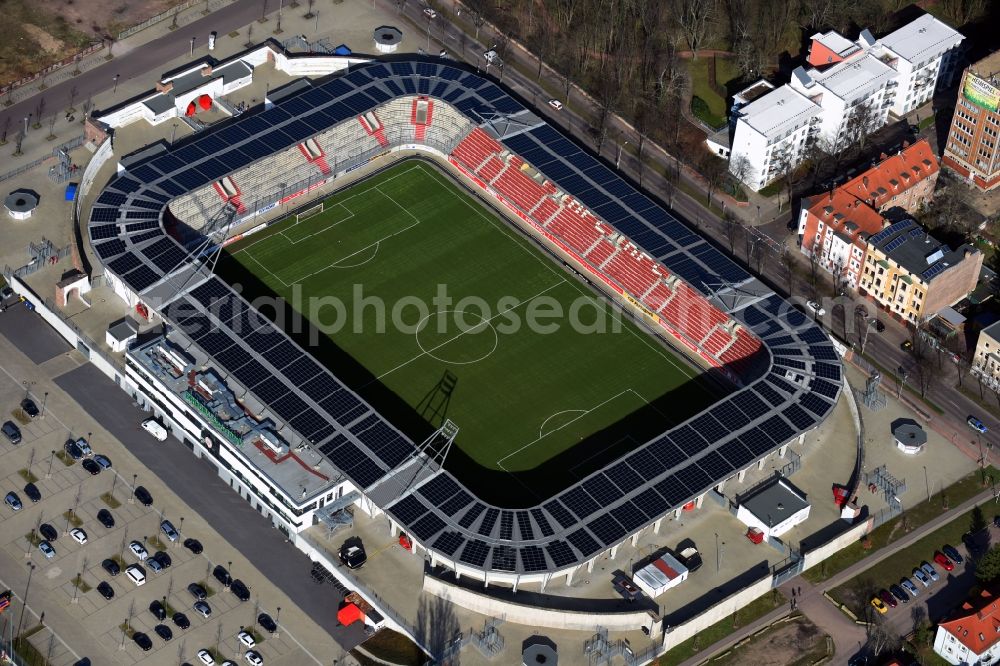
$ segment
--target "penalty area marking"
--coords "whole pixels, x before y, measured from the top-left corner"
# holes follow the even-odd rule
[[[587,410],[577,409],[568,409],[555,412],[544,420],[539,428],[539,438],[544,437],[546,433],[543,432],[546,425],[550,420],[562,414],[573,413],[586,414]],[[557,431],[560,428],[556,428]]]

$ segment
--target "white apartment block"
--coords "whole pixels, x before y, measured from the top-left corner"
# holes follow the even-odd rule
[[[742,105],[734,104],[735,128],[731,145],[730,171],[754,191],[758,191],[781,174],[784,168],[797,166],[802,160],[805,144],[790,146],[789,135],[804,127],[808,141],[818,140],[827,151],[839,150],[857,139],[859,134],[874,132],[886,123],[890,112],[900,117],[929,100],[938,83],[949,83],[955,70],[956,55],[963,36],[928,13],[881,39],[875,39],[866,28],[854,42],[832,31],[813,35],[808,68],[796,67],[789,83]],[[737,95],[737,103],[744,101]]]

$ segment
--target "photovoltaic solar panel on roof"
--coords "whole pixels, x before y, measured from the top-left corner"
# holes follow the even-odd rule
[[[818,379],[811,382],[811,389],[817,393],[833,400],[837,395],[839,388],[837,385],[830,382]]]
[[[488,545],[481,540],[475,539],[467,542],[459,559],[461,561],[476,567],[481,567],[486,560],[490,549]]]
[[[701,293],[705,293],[705,283],[711,283],[715,281],[713,274],[683,254],[675,258],[667,258],[664,262],[668,269],[682,278],[692,287]]]
[[[512,511],[501,511],[500,518],[500,528],[498,534],[498,538],[504,540],[511,540],[513,536],[513,524],[514,516]]]
[[[786,442],[795,435],[795,432],[779,415],[775,414],[761,424],[760,429],[764,432],[776,443],[781,444]]]
[[[582,519],[593,514],[600,509],[600,505],[579,486],[575,486],[562,494],[559,498],[565,506],[579,518]]]
[[[554,540],[545,546],[545,549],[553,563],[557,567],[564,567],[573,563],[576,558],[568,544],[564,541],[560,540]]]
[[[115,274],[120,275],[132,270],[137,267],[142,263],[138,257],[132,253],[128,253],[120,256],[107,264],[108,268]]]
[[[710,451],[697,460],[697,464],[714,479],[726,478],[739,464],[734,461],[722,456],[718,451]]]
[[[129,237],[129,239],[134,245],[138,245],[144,242],[164,234],[161,229],[154,230]]]
[[[273,402],[269,402],[269,408],[279,417],[287,423],[297,416],[309,409],[307,404],[295,394],[287,391],[283,396]]]
[[[738,441],[731,440],[719,447],[717,455],[721,456],[725,460],[729,462],[730,468],[722,472],[724,474],[736,468],[742,468],[755,458],[754,454]],[[714,476],[716,474],[716,470],[707,467],[705,461],[699,461],[703,468]]]
[[[810,353],[814,358],[822,360],[834,360],[838,359],[838,355],[831,345],[810,345],[809,348]]]
[[[428,510],[427,506],[415,496],[411,494],[401,499],[386,510],[404,524],[411,524],[425,514]]]
[[[625,536],[626,530],[612,516],[607,513],[602,513],[586,525],[594,535],[606,546],[612,545]]]
[[[459,492],[439,506],[442,512],[449,516],[455,516],[460,510],[469,505],[472,500],[472,496],[464,490],[460,490]]]
[[[779,406],[785,402],[785,399],[771,387],[765,383],[761,382],[757,382],[754,386],[754,390],[769,404],[773,407]]]
[[[582,528],[581,528],[567,535],[567,539],[584,557],[588,557],[601,549],[601,545],[588,533]]]
[[[468,529],[485,509],[485,505],[480,502],[475,502],[463,515],[458,524],[463,528]]]
[[[807,409],[822,418],[829,412],[832,407],[830,403],[822,399],[814,393],[810,393],[803,395],[800,399],[800,404]]]
[[[706,490],[716,482],[710,476],[694,463],[688,466],[678,471],[675,475],[686,486],[693,489],[696,494]]]
[[[172,151],[172,155],[180,161],[181,165],[178,169],[188,168],[193,163],[207,154],[197,145],[192,143],[180,148]],[[168,173],[172,173],[177,170],[172,170]]]
[[[302,353],[294,344],[287,340],[282,339],[279,343],[270,348],[263,353],[264,359],[277,369],[281,369],[302,357]]]
[[[764,456],[774,448],[775,444],[759,426],[750,430],[739,437],[739,441],[757,458]]]
[[[833,380],[839,382],[841,375],[839,366],[827,363],[822,363],[818,362],[813,364],[813,369],[816,375],[820,377]]]
[[[624,461],[633,469],[643,477],[647,481],[659,475],[667,469],[666,464],[658,460],[648,449],[648,447],[644,447],[638,449],[627,457]]]
[[[130,171],[131,174],[144,183],[154,180],[162,175],[162,174],[147,163]]]
[[[645,448],[665,469],[669,469],[684,462],[688,457],[685,453],[680,450],[676,445],[671,442],[669,437],[664,435],[649,443]]]
[[[119,190],[127,194],[135,191],[140,188],[142,184],[134,178],[127,176],[122,176],[115,180],[108,186]]]
[[[710,441],[719,441],[730,431],[725,428],[709,413],[705,413],[691,421],[691,426]]]
[[[462,535],[457,532],[451,531],[447,531],[440,534],[434,542],[432,547],[448,556],[452,556],[460,546],[464,543],[465,539]]]
[[[440,517],[433,513],[427,513],[424,517],[411,524],[409,528],[423,543],[432,537],[445,528],[446,524]]]
[[[99,204],[111,206],[119,206],[126,201],[126,195],[119,192],[114,192],[107,188],[98,198],[96,203]]]
[[[814,343],[820,343],[829,341],[826,335],[818,326],[813,326],[798,333],[800,339],[807,343],[813,344]]]
[[[924,280],[929,280],[945,270],[947,267],[943,261],[940,261],[921,273]]]
[[[214,355],[216,360],[220,362],[228,371],[232,371],[251,360],[251,355],[241,347],[237,345],[233,345],[227,349]]]
[[[478,534],[489,537],[492,532],[500,513],[498,509],[491,507],[486,509],[486,512],[478,530]]]
[[[406,93],[412,95],[417,93],[416,85],[413,79],[409,77],[407,77],[400,80]]]
[[[322,407],[342,423],[347,423],[347,416],[362,407],[360,400],[353,394],[344,388],[319,401]]]
[[[602,473],[597,473],[584,481],[581,486],[602,506],[607,506],[618,499],[623,495],[623,491],[616,486]]]
[[[125,219],[130,220],[153,220],[152,222],[147,221],[126,226],[126,232],[130,233],[138,230],[154,228],[158,226],[158,222],[154,221],[160,215],[158,211],[136,210],[126,210]]]
[[[785,417],[791,421],[795,427],[801,430],[806,430],[816,423],[816,419],[808,414],[800,407],[796,404],[791,404],[782,411]]]
[[[649,519],[654,519],[664,513],[668,507],[666,500],[652,487],[648,487],[637,495],[632,501]]]
[[[276,152],[282,149],[292,146],[295,142],[285,133],[277,129],[273,129],[268,133],[261,136],[259,140],[270,152]]]
[[[647,522],[645,514],[638,509],[632,502],[627,501],[610,511],[611,516],[622,526],[627,533],[632,533]]]
[[[254,359],[239,368],[232,370],[232,373],[244,387],[251,388],[270,377],[270,372],[262,365]]]
[[[744,390],[732,396],[731,400],[739,409],[752,419],[756,419],[768,413],[769,409],[758,397],[748,390]]]
[[[567,528],[573,525],[576,521],[559,500],[553,499],[543,505],[544,509],[559,523],[562,528]]]
[[[529,572],[544,571],[548,566],[545,559],[544,551],[538,546],[529,545],[520,547],[520,555],[521,565],[524,571]]]
[[[430,90],[430,81],[425,78],[416,78],[417,92],[421,95],[428,95]]]
[[[435,97],[441,97],[450,84],[446,81],[437,81],[431,93]]]
[[[767,381],[777,388],[789,394],[793,394],[796,393],[797,389],[782,378],[772,373],[767,376]]]
[[[686,455],[691,456],[695,455],[706,448],[709,444],[689,425],[685,425],[675,429],[669,433],[668,438],[683,451]],[[724,421],[720,421],[725,425],[730,426]]]
[[[534,519],[536,524],[544,537],[548,537],[554,534],[554,532],[547,518],[540,508],[532,508],[530,511],[531,515]]]
[[[689,490],[682,480],[675,475],[672,475],[654,484],[654,487],[657,491],[667,502],[669,506],[676,507],[691,497],[695,491]]]
[[[147,266],[144,265],[121,277],[135,292],[141,292],[158,281],[160,276]]]
[[[184,262],[188,255],[185,251],[175,245],[165,252],[158,255],[151,260],[160,272],[166,274],[171,272]]]
[[[626,494],[643,484],[643,479],[630,467],[622,461],[605,469],[605,475],[619,488]]]
[[[304,410],[289,421],[292,428],[297,431],[304,440],[316,443],[320,441],[324,437],[323,433],[327,431],[328,425],[326,421],[314,410],[310,408]]]
[[[113,222],[118,218],[119,212],[119,208],[105,207],[94,207],[92,209],[90,218],[92,222]]]
[[[530,540],[534,539],[534,532],[530,520],[529,515],[527,511],[517,511],[515,515],[518,523],[519,538],[522,540]]]

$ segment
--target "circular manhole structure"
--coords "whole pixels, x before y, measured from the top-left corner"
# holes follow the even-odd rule
[[[402,40],[402,32],[397,28],[390,26],[381,26],[375,29],[373,36],[375,47],[378,52],[387,54],[396,52]]]
[[[30,218],[37,207],[39,203],[38,196],[32,192],[20,190],[9,193],[5,200],[5,207],[12,218],[18,220],[24,220]]]

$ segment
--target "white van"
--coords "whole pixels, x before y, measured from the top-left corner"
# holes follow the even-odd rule
[[[142,422],[141,427],[159,441],[165,441],[167,437],[167,431],[165,427],[156,420],[151,418]]]
[[[137,586],[141,586],[145,584],[146,580],[146,574],[144,568],[138,565],[134,564],[127,567],[125,571],[127,577]]]

